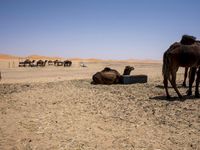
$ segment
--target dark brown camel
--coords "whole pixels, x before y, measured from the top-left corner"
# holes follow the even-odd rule
[[[56,66],[58,61],[59,60],[56,60],[52,63],[54,63],[54,66]]]
[[[30,64],[30,67],[35,67],[36,65],[35,63],[34,65],[35,61],[36,60],[32,60]]]
[[[122,82],[121,79],[122,77],[118,71],[110,68],[108,67],[104,68],[101,72],[96,72],[98,73],[94,74],[92,78],[94,80],[90,83],[95,84],[118,84]],[[126,66],[124,70],[124,74],[122,75],[130,75],[130,72],[135,69],[133,68],[135,67],[127,66]]]
[[[46,64],[47,60],[43,61],[44,60],[38,60],[36,64],[37,66],[44,67]]]
[[[22,61],[20,61],[18,66],[21,67],[25,67],[24,62]]]
[[[28,59],[27,58],[24,62],[24,66],[30,66],[32,61]]]
[[[19,67],[24,67],[32,65],[31,64],[31,60],[27,59],[25,61],[19,62]]]
[[[64,67],[67,67],[65,66],[70,67],[72,64],[72,62],[68,60],[66,60],[62,63],[64,63]]]
[[[197,43],[195,44],[200,44],[200,42],[196,40],[196,37],[189,35],[183,35],[181,40],[180,43],[184,45],[191,45]],[[186,87],[186,80],[188,75],[188,71],[189,69],[187,66],[185,69],[184,76],[184,80],[182,85],[185,87]]]
[[[18,66],[21,67],[25,67],[24,62],[25,61],[20,61]]]
[[[176,73],[179,67],[194,67],[196,68],[200,66],[200,48],[199,44],[195,43],[191,45],[184,45],[177,42],[173,44],[172,44],[168,50],[164,53],[163,58],[163,64],[162,71],[164,80],[163,81],[167,97],[167,98],[171,98],[170,97],[168,90],[168,80],[169,80],[172,86],[180,98],[182,98],[182,96],[177,88],[176,83]],[[200,68],[197,73],[196,85],[195,92],[195,97],[199,97],[199,91],[198,86],[199,88],[200,72]],[[191,95],[192,87],[192,83],[193,83],[192,79],[195,74],[191,74],[191,76],[189,80],[189,90],[188,95]]]

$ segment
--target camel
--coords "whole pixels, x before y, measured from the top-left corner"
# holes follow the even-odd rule
[[[38,60],[36,64],[37,66],[44,67],[46,64],[47,60],[43,61],[44,60]]]
[[[48,64],[49,66],[54,64],[54,61],[50,60],[48,60]]]
[[[55,60],[54,62],[54,66],[63,66],[64,62],[63,61]]]
[[[56,61],[53,61],[55,67],[57,64],[58,60],[54,60]]]
[[[26,67],[27,66],[25,65],[30,66],[32,61],[28,59],[27,58],[24,62],[24,66]]]
[[[180,43],[184,45],[191,45],[197,43],[195,44],[200,44],[200,41],[196,40],[196,37],[189,35],[183,35],[181,40]],[[186,80],[188,75],[188,71],[189,69],[187,66],[185,69],[184,76],[184,80],[182,84],[183,87],[186,87]]]
[[[72,64],[72,62],[68,60],[66,60],[62,63],[64,63],[64,67],[68,66],[69,68]]]
[[[29,66],[31,67],[35,67],[36,66],[35,62],[37,61],[33,60],[32,60]]]
[[[94,74],[92,78],[94,80],[90,83],[95,84],[109,84],[107,85],[113,84],[117,84],[122,83],[122,75],[120,75],[120,73],[116,70],[112,69],[108,67],[104,68],[101,72],[96,72],[98,73]],[[127,66],[126,66],[124,70],[123,76],[124,75],[130,75],[130,72],[135,69],[133,68],[135,67]]]
[[[24,67],[25,65],[24,66],[24,61],[20,61],[18,66],[20,67]]]
[[[31,60],[27,59],[25,61],[19,62],[19,67],[26,67],[27,65],[30,66],[31,62]]]
[[[195,97],[199,97],[199,91],[200,71],[200,45],[197,43],[195,43],[191,45],[184,45],[180,43],[176,42],[175,43],[171,45],[167,51],[166,50],[163,56],[163,64],[162,68],[163,80],[164,85],[167,98],[169,99],[170,97],[168,90],[168,79],[176,92],[180,99],[182,96],[177,88],[176,83],[176,72],[177,72],[179,67],[189,67],[191,68],[191,72],[189,80],[189,86],[188,95],[191,95],[192,93],[192,85],[194,81],[194,79],[195,73],[197,68],[199,68],[197,73],[196,84],[195,93]]]

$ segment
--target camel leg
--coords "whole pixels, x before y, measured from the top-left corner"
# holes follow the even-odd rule
[[[178,69],[179,68],[175,69],[174,69],[172,73],[172,79],[170,81],[172,86],[176,92],[180,99],[181,97],[182,99],[182,96],[177,88],[176,81],[176,73]]]
[[[195,67],[191,67],[193,68],[190,68],[189,75],[189,88],[187,92],[188,97],[189,96],[192,95],[192,86],[195,79],[196,68]]]
[[[196,83],[195,93],[195,97],[198,98],[200,97],[199,92],[199,88],[200,74],[200,68],[199,66],[197,74]]]
[[[186,67],[185,70],[184,76],[184,80],[182,86],[185,87],[186,87],[186,81],[188,73],[188,69],[190,68]]]
[[[167,99],[170,99],[171,98],[168,91],[168,79],[166,75],[164,75],[164,79],[163,82],[166,93]]]

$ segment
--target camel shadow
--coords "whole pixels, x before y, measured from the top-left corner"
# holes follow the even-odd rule
[[[167,99],[166,96],[159,96],[149,97],[149,99],[154,100],[163,101],[167,101],[171,102],[176,101],[185,102],[183,101],[190,100],[199,99],[200,101],[200,99],[195,97],[196,96],[191,96],[185,95],[181,98],[174,96],[176,97],[173,97],[169,98],[171,99]]]
[[[156,85],[155,87],[157,88],[164,89],[164,85]],[[181,85],[177,85],[177,88],[189,88],[189,86],[187,86],[185,87]],[[168,88],[174,88],[172,86],[168,86]],[[192,87],[194,87],[193,85]]]

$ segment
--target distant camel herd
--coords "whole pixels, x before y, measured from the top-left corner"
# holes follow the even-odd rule
[[[24,60],[26,61],[20,61],[19,63],[19,67],[28,67],[26,66],[31,67],[43,67],[47,65],[49,66],[53,65],[55,66],[59,66],[70,67],[72,65],[72,61],[67,60],[63,61],[55,60],[56,61],[50,60],[37,60],[39,61],[33,60],[32,61],[29,59]]]

